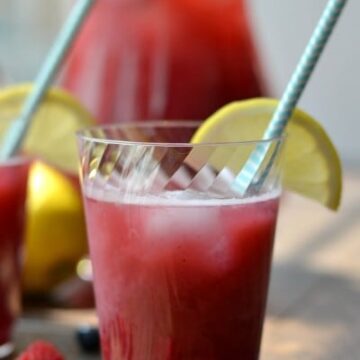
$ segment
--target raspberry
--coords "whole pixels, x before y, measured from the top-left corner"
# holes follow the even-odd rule
[[[54,345],[48,342],[41,340],[39,340],[34,342],[23,352],[15,359],[18,360],[64,360],[64,358],[55,347]]]

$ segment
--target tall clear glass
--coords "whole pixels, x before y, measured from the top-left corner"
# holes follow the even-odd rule
[[[20,272],[21,252],[24,229],[25,213],[25,205],[29,164],[27,159],[18,158],[0,163],[0,359],[7,357],[14,349],[11,339],[11,335],[14,323],[20,308]]]
[[[279,156],[282,138],[268,140],[271,146],[266,160],[259,170],[254,184],[246,197],[241,197],[234,186],[234,180],[243,164],[260,140],[217,144],[191,144],[190,141],[199,124],[194,122],[151,122],[89,129],[78,134],[82,182],[91,259],[93,264],[97,312],[99,316],[103,358],[107,360],[214,360],[234,359],[251,360],[258,359],[267,294],[273,244],[280,194],[280,177]]]

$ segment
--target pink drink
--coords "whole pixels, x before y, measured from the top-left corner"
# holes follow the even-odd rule
[[[20,252],[22,241],[24,226],[24,206],[26,197],[27,179],[29,163],[26,160],[15,160],[0,164],[0,355],[4,350],[5,344],[9,344],[11,340],[11,331],[14,320],[19,310],[20,300]]]
[[[228,102],[263,95],[253,41],[244,0],[98,0],[71,54],[63,84],[78,96],[92,111],[99,122],[110,123],[149,119],[204,119],[221,106]]]
[[[244,200],[181,200],[176,198],[139,198],[132,203],[114,200],[118,195],[88,197],[85,189],[85,202],[90,248],[94,269],[97,308],[100,320],[103,357],[107,360],[225,360],[229,359],[254,360],[258,358],[267,293],[271,258],[278,206],[277,192]]]

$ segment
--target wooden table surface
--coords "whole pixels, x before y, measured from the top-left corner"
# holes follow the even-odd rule
[[[261,360],[356,360],[360,359],[360,172],[348,172],[345,177],[343,203],[338,213],[331,212],[314,203],[292,194],[285,194],[281,209],[277,233],[272,276],[263,340]],[[16,331],[16,344],[20,350],[35,338],[46,338],[57,344],[69,360],[81,360],[100,359],[100,356],[82,354],[75,341],[74,330],[77,324],[95,320],[94,311],[60,310],[53,309],[24,315],[18,323]]]

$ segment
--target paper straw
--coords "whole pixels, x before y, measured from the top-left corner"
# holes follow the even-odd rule
[[[327,5],[303,54],[288,84],[284,93],[263,137],[264,141],[281,135],[289,120],[317,63],[324,48],[332,32],[347,1],[348,0],[330,0]],[[238,175],[233,185],[235,190],[244,196],[252,183],[271,145],[269,141],[257,145],[253,152]]]
[[[20,115],[11,125],[4,139],[0,152],[0,160],[5,160],[12,156],[16,153],[22,142],[30,125],[33,116],[41,102],[43,97],[51,84],[61,64],[72,44],[95,0],[79,0],[74,7],[45,61],[35,81],[34,87],[32,91],[26,99]]]

